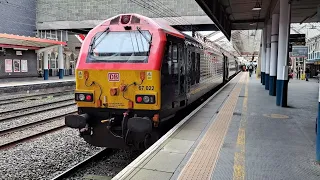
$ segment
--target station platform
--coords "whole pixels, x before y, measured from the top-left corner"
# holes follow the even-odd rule
[[[41,89],[52,88],[57,87],[74,86],[75,84],[75,77],[73,76],[67,76],[62,79],[59,79],[59,77],[52,77],[51,76],[49,80],[43,80],[43,78],[14,78],[0,79],[0,93],[8,93],[26,91]]]
[[[159,140],[113,178],[115,180],[125,179],[136,180],[159,180],[188,179],[193,180],[216,179],[220,180],[239,179],[248,179],[252,180],[263,179],[297,179],[320,180],[320,166],[315,161],[315,123],[318,105],[318,83],[310,81],[289,80],[288,103],[289,107],[283,108],[276,106],[276,97],[270,96],[268,92],[256,77],[249,77],[248,72],[241,72],[231,81],[179,123]]]

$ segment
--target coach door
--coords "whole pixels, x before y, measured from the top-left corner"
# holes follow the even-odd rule
[[[172,66],[171,64],[172,70],[172,77],[174,82],[175,90],[175,99],[173,103],[172,101],[172,107],[175,108],[181,107],[185,106],[186,102],[186,85],[185,80],[186,82],[186,78],[185,61],[184,63],[185,56],[185,52],[184,44],[182,39],[176,38],[171,36],[171,37],[167,39],[169,40],[172,46]]]
[[[174,82],[175,90],[175,100],[172,104],[172,105],[175,109],[177,107],[181,107],[185,106],[186,102],[186,82],[185,84],[186,79],[186,75],[184,57],[185,57],[184,50],[184,46],[181,40],[179,39],[173,39],[172,44],[172,77]]]
[[[161,78],[162,96],[161,101],[162,107],[170,111],[176,111],[173,109],[179,108],[185,106],[186,97],[185,92],[185,71],[183,59],[184,55],[183,44],[183,40],[171,36],[167,36],[167,40],[165,54],[162,64],[162,80]],[[166,112],[169,113],[171,112]]]

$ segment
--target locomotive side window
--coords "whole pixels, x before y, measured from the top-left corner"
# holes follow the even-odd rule
[[[168,70],[169,74],[172,74],[172,43],[170,42],[168,42],[167,49],[167,56],[166,61],[168,62],[166,62],[168,65]]]
[[[178,59],[178,48],[177,44],[173,44],[172,49],[173,55],[172,53],[173,57],[172,59],[173,61],[173,67],[174,65],[173,70],[173,74],[177,75],[178,74],[179,74]]]
[[[178,62],[178,55],[177,44],[173,44],[173,62],[176,63]]]
[[[168,43],[165,48],[164,59],[163,57],[162,66],[162,74],[166,76],[171,74],[171,48],[172,48],[171,44]]]

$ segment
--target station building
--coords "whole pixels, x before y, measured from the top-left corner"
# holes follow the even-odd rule
[[[55,30],[51,31],[38,31],[36,26],[37,12],[36,8],[37,6],[37,0],[12,0],[10,1],[1,1],[0,6],[1,15],[0,22],[1,23],[0,30],[0,78],[42,77],[45,73],[49,76],[59,76],[59,71],[63,71],[60,74],[60,79],[61,77],[74,74],[75,54],[67,48],[68,35],[68,31],[59,31]],[[48,58],[47,67],[44,67],[44,51]],[[61,48],[61,62],[59,66],[59,48]]]
[[[311,77],[318,75],[318,72],[320,72],[320,35],[318,35],[312,38],[308,39],[307,44],[308,50],[307,65],[309,65],[311,72]]]

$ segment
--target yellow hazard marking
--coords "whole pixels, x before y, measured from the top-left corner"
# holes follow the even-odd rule
[[[245,92],[243,104],[242,113],[241,117],[239,130],[238,133],[236,145],[237,147],[237,151],[235,152],[234,159],[234,163],[233,170],[234,168],[233,176],[233,180],[244,180],[245,178],[245,146],[246,132],[247,114],[247,110],[248,92],[248,75],[246,79]]]
[[[289,117],[289,116],[278,114],[263,114],[263,116],[275,119],[288,119]]]
[[[147,72],[147,80],[152,80],[152,72]]]
[[[83,71],[78,71],[78,77],[79,79],[83,79]]]
[[[220,151],[224,142],[228,129],[233,117],[233,113],[237,103],[239,95],[245,80],[246,80],[245,75],[247,75],[243,73],[234,89],[231,91],[230,95],[226,100],[215,118],[214,123],[210,124],[208,129],[204,136],[199,143],[187,163],[184,167],[179,175],[178,180],[202,179],[209,179],[214,171],[219,158]]]

